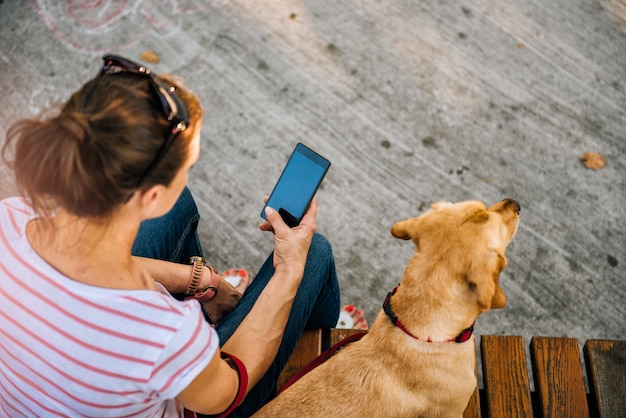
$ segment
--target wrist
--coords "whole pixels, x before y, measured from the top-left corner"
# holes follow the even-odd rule
[[[303,271],[295,269],[286,268],[275,270],[271,280],[271,285],[278,287],[272,290],[273,293],[281,294],[282,299],[296,293],[303,278]]]
[[[198,289],[193,297],[200,300],[201,302],[205,302],[211,299],[217,295],[220,280],[220,276],[215,270],[212,266],[206,265],[202,267],[204,267],[202,278],[200,283]]]
[[[186,297],[190,297],[195,294],[202,279],[204,271],[205,261],[202,257],[198,256],[193,256],[190,258],[190,262],[192,265],[191,274],[188,280],[184,293]]]
[[[295,266],[291,265],[282,264],[275,267],[275,275],[279,276],[285,280],[293,280],[299,282],[302,278],[304,274],[304,266],[300,267]]]
[[[192,265],[191,274],[185,289],[185,298],[190,298],[192,297],[198,299],[202,302],[212,299],[217,293],[220,278],[216,271],[210,266],[206,265],[206,260],[199,256],[194,256],[189,259]]]

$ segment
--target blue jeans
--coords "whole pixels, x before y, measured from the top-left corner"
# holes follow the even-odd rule
[[[278,352],[268,371],[231,416],[236,417],[249,417],[271,398],[280,374],[305,328],[328,328],[336,325],[339,313],[340,294],[332,250],[328,241],[321,235],[315,233],[309,252],[303,278],[295,298],[293,305]],[[197,231],[199,216],[198,211],[190,191],[186,187],[172,210],[161,218],[143,221],[131,252],[136,255],[187,264],[190,256],[203,254]],[[216,329],[222,345],[227,341],[249,312],[274,272],[272,260],[274,254],[270,254],[235,308]]]

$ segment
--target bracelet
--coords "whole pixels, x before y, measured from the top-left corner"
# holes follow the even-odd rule
[[[210,271],[211,275],[209,281],[209,285],[205,288],[196,292],[193,297],[201,301],[201,302],[205,302],[211,299],[217,295],[219,282],[219,277],[217,273],[213,267],[207,265]],[[214,272],[217,279],[216,283],[213,283]]]
[[[190,297],[195,295],[197,287],[201,280],[206,262],[203,257],[197,256],[193,256],[189,259],[192,264],[192,269],[191,276],[186,287],[185,292],[185,296]]]

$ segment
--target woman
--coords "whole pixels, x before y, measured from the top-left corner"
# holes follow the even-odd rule
[[[146,68],[120,57],[107,56],[100,74],[74,93],[57,116],[43,120],[23,120],[10,127],[3,150],[4,159],[14,149],[13,166],[22,196],[0,201],[0,416],[184,416],[190,413],[250,416],[269,398],[281,371],[304,327],[328,327],[336,324],[339,308],[339,294],[332,253],[327,241],[315,233],[317,204],[315,200],[299,226],[290,230],[271,207],[260,229],[275,234],[275,249],[242,296],[204,261],[196,230],[199,216],[186,185],[189,168],[198,160],[202,111],[199,100],[172,77],[155,75]]]

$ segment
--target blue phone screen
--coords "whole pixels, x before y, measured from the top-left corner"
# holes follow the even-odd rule
[[[278,211],[289,226],[294,226],[298,224],[316,192],[330,164],[327,160],[300,144],[294,151],[269,198],[267,205]],[[264,209],[261,216],[265,218]]]

